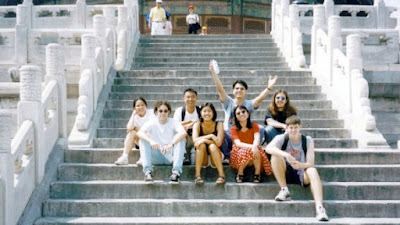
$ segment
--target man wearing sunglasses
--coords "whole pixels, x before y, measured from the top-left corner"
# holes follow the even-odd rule
[[[222,151],[225,157],[224,164],[229,162],[230,155],[230,151],[232,148],[232,140],[230,134],[230,129],[233,123],[232,121],[234,117],[234,110],[237,105],[242,105],[246,107],[250,113],[251,113],[259,107],[264,99],[266,98],[272,89],[276,82],[278,76],[269,76],[268,83],[267,87],[255,98],[251,100],[247,100],[246,97],[248,87],[246,83],[242,80],[238,80],[234,82],[232,86],[234,99],[231,98],[226,92],[218,75],[215,71],[212,60],[208,66],[217,89],[225,114],[224,125],[225,132],[224,141]],[[264,130],[262,125],[259,125],[260,131],[260,135],[263,140],[264,137]],[[259,142],[263,144],[263,141]]]
[[[173,165],[172,174],[170,178],[170,183],[179,183],[179,178],[182,172],[183,159],[185,151],[185,138],[187,134],[182,125],[177,121],[169,117],[171,111],[171,107],[169,103],[165,101],[158,101],[155,106],[154,112],[157,116],[157,119],[146,122],[136,135],[140,138],[139,143],[142,160],[143,171],[145,175],[145,183],[153,183],[153,179],[152,174],[153,170],[152,165]]]

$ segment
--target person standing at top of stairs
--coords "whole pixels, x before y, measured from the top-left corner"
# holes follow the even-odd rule
[[[162,0],[156,0],[156,6],[151,9],[149,17],[149,29],[151,29],[151,35],[164,35],[165,33],[164,29],[166,28],[166,14],[165,10],[161,7],[162,3]]]
[[[276,82],[277,76],[269,76],[268,84],[266,88],[255,98],[251,100],[247,100],[246,97],[248,87],[246,83],[242,80],[238,80],[234,82],[232,86],[234,99],[231,98],[226,92],[219,77],[217,72],[213,65],[213,61],[211,61],[209,65],[209,69],[211,73],[212,77],[217,89],[225,114],[224,122],[225,138],[224,138],[227,143],[227,148],[223,147],[222,151],[225,157],[224,162],[229,164],[230,154],[232,147],[232,139],[230,133],[230,129],[233,123],[232,122],[234,115],[234,109],[237,105],[241,105],[245,106],[250,113],[251,113],[259,107],[264,99],[266,98],[272,89]],[[260,142],[262,145],[265,135],[264,127],[261,125],[259,125],[260,133]]]
[[[189,13],[186,17],[186,22],[188,26],[188,34],[197,34],[197,30],[200,29],[199,21],[199,17],[197,13],[196,15],[194,12],[194,6],[191,5],[188,7]]]

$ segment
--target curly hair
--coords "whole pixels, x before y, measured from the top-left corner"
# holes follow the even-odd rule
[[[154,109],[154,113],[157,114],[157,112],[158,108],[162,106],[163,105],[164,105],[168,108],[169,114],[171,111],[172,110],[170,105],[168,101],[159,101],[157,102],[156,103]]]
[[[285,95],[286,99],[286,103],[284,107],[283,112],[285,112],[287,118],[298,113],[298,109],[290,103],[290,99],[287,92],[285,90],[281,89],[280,89],[276,91],[272,97],[270,104],[268,106],[272,116],[274,117],[276,116],[278,112],[278,108],[275,102],[275,99],[278,94],[282,93]]]

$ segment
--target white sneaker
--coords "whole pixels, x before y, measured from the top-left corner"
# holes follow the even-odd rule
[[[118,158],[115,162],[116,165],[127,165],[129,164],[128,157],[123,155],[122,156]]]
[[[324,207],[323,206],[319,206],[316,211],[316,219],[319,221],[329,221],[329,219],[326,213],[326,211]]]
[[[142,162],[140,157],[139,160],[134,164],[138,165],[142,165]]]
[[[290,192],[286,189],[281,189],[277,196],[275,198],[276,201],[286,201],[291,200],[290,196]]]

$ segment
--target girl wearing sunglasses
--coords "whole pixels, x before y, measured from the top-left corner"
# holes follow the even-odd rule
[[[253,179],[253,183],[258,183],[262,181],[260,175],[263,168],[267,175],[271,175],[271,168],[270,163],[265,153],[262,149],[260,145],[260,130],[258,124],[251,122],[250,117],[250,113],[245,106],[240,105],[235,108],[234,113],[234,124],[231,128],[231,133],[233,144],[231,154],[230,166],[237,171],[236,182],[240,183],[243,182],[244,174],[244,169],[249,166],[254,166],[255,171]]]
[[[285,121],[289,117],[293,115],[297,115],[298,111],[297,108],[291,105],[289,97],[285,90],[280,89],[275,92],[267,109],[267,110],[264,122],[267,126],[265,129],[265,135],[266,135],[265,139],[269,144],[276,135],[285,133],[286,127]]]

